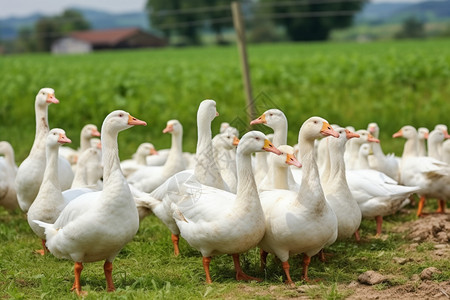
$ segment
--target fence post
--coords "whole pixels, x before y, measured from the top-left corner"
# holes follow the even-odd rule
[[[240,54],[243,77],[244,88],[246,97],[247,107],[247,117],[251,120],[255,118],[255,110],[252,92],[250,73],[247,56],[245,34],[245,24],[244,26],[241,10],[240,3],[236,1],[232,1],[231,6],[234,27],[236,32],[238,49]]]

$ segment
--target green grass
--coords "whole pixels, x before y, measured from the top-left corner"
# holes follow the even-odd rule
[[[240,257],[243,268],[247,273],[265,279],[262,283],[246,283],[234,281],[232,257],[226,255],[214,257],[211,263],[212,286],[204,283],[205,277],[199,252],[193,249],[181,238],[180,243],[181,255],[174,258],[169,230],[154,216],[148,216],[140,225],[140,229],[132,241],[124,247],[114,262],[113,277],[117,289],[116,293],[106,293],[102,262],[85,264],[81,277],[82,289],[88,291],[87,299],[197,299],[201,298],[238,299],[269,299],[300,296],[299,292],[284,285],[284,274],[280,263],[273,255],[269,255],[267,267],[263,272],[259,268],[259,249],[253,249]],[[362,241],[358,244],[352,239],[334,244],[325,251],[330,254],[327,262],[322,263],[314,256],[309,269],[310,279],[321,279],[320,283],[307,290],[303,294],[315,299],[344,299],[353,292],[344,286],[357,279],[358,275],[368,270],[373,270],[394,276],[388,285],[380,285],[375,288],[383,289],[404,283],[427,267],[434,266],[444,272],[435,277],[434,281],[446,281],[450,276],[446,260],[433,260],[431,254],[432,248],[425,242],[413,252],[407,247],[411,242],[405,239],[403,234],[393,233],[392,228],[403,222],[415,219],[414,209],[408,214],[399,214],[385,218],[384,227],[385,238],[374,238],[375,224],[374,220],[364,220],[361,226]],[[12,214],[0,209],[0,237],[2,244],[0,251],[0,298],[25,299],[76,299],[75,294],[69,291],[73,282],[73,262],[56,259],[52,254],[43,257],[32,252],[41,246],[40,242],[31,230],[23,214],[17,211]],[[298,280],[301,275],[301,256],[290,257],[291,275],[298,287],[306,284]],[[393,262],[393,257],[413,258],[411,262],[401,265]]]
[[[213,133],[217,133],[221,122],[230,122],[240,129],[241,134],[248,130],[248,120],[242,83],[238,52],[235,46],[217,47],[101,52],[84,55],[54,56],[47,54],[13,55],[0,57],[0,66],[2,70],[0,112],[0,140],[9,140],[16,151],[16,159],[19,164],[27,155],[34,139],[34,98],[39,89],[46,86],[54,88],[61,104],[49,106],[49,126],[65,129],[74,146],[78,148],[80,130],[86,123],[93,123],[100,127],[105,116],[114,109],[125,109],[136,117],[147,121],[149,126],[132,129],[118,136],[121,159],[129,158],[140,143],[150,141],[159,149],[170,147],[170,137],[160,134],[169,119],[178,119],[184,126],[184,151],[194,151],[196,143],[196,113],[199,103],[206,98],[216,99],[220,116],[212,123]],[[381,140],[384,151],[400,154],[404,141],[390,138],[404,124],[433,128],[436,123],[448,123],[450,84],[450,40],[427,40],[422,41],[382,42],[361,44],[355,43],[328,43],[252,45],[248,48],[254,96],[258,115],[270,108],[277,107],[284,111],[289,121],[288,143],[296,143],[299,129],[304,120],[313,115],[323,116],[331,123],[351,125],[358,129],[367,127],[368,122],[377,121],[381,129]],[[268,128],[261,126],[254,128],[270,132]]]

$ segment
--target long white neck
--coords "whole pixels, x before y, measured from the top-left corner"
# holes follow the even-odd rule
[[[351,193],[348,186],[346,178],[346,171],[344,159],[345,143],[343,144],[338,141],[329,141],[332,142],[339,142],[335,145],[333,144],[333,151],[329,151],[330,162],[330,170],[329,179],[327,183],[324,187],[325,194],[336,191],[341,192],[339,193],[345,192],[349,195]]]
[[[370,165],[369,164],[367,155],[361,152],[359,152],[358,156],[358,160],[357,169],[370,169]]]
[[[267,176],[269,176],[269,182],[272,182],[275,189],[289,189],[288,180],[288,173],[289,169],[287,165],[285,166],[281,166],[274,163],[272,163],[272,165],[268,172]],[[274,159],[272,158],[274,157],[270,158],[268,159]]]
[[[212,136],[211,129],[211,122],[202,118],[198,118],[197,124],[198,138],[197,144],[196,155],[197,162],[195,166],[194,171],[195,176],[199,182],[206,185],[215,187],[220,189],[224,189],[225,185],[220,173],[219,169],[214,159],[213,154]]]
[[[15,156],[13,148],[8,144],[3,154],[6,162],[11,170],[12,171],[14,172],[14,177],[15,177],[17,170],[17,166],[15,160]]]
[[[402,158],[413,157],[419,156],[418,155],[418,139],[417,137],[413,137],[408,139],[407,139],[404,145],[404,149],[403,151]]]
[[[42,151],[42,158],[45,158],[45,144],[46,137],[49,131],[48,116],[48,105],[40,105],[36,100],[35,105],[35,112],[36,126],[35,137],[31,152]]]
[[[417,146],[417,151],[418,156],[427,156],[426,143],[425,139],[418,139]]]
[[[285,121],[276,125],[278,126],[274,127],[273,126],[274,133],[273,137],[273,141],[272,141],[275,147],[277,147],[281,145],[286,145],[287,143],[287,137],[288,127],[287,120],[283,120]]]
[[[91,136],[88,136],[81,134],[80,141],[80,153],[81,153],[90,148],[91,146],[90,142]]]
[[[147,153],[141,152],[136,152],[135,161],[136,159],[137,164],[142,165],[146,165],[147,163],[146,159],[147,155]]]
[[[183,170],[185,169],[184,164],[184,160],[182,152],[182,132],[181,134],[177,132],[178,133],[172,133],[171,142],[171,147],[168,154],[166,162],[164,165],[163,172],[168,174],[167,175],[169,176],[173,174],[176,170]]]
[[[114,175],[115,176],[123,176],[122,172],[120,168],[120,163],[118,149],[118,144],[117,140],[118,134],[117,132],[109,132],[103,129],[102,130],[101,136],[102,150],[103,177],[104,183],[104,189],[106,189],[110,181],[110,177]]]
[[[46,148],[46,165],[44,173],[43,178],[41,189],[61,190],[59,178],[58,173],[58,159],[59,161],[58,155],[59,145],[47,145]]]
[[[442,146],[442,142],[441,141],[437,141],[429,138],[427,141],[428,151],[428,156],[438,160],[441,160],[441,156],[439,150],[439,146]]]
[[[327,146],[321,147],[323,152],[318,153],[322,158],[322,166],[320,174],[320,178],[322,183],[322,185],[324,185],[328,182],[330,175],[331,166],[329,150],[328,147],[329,137],[327,137],[321,140],[321,144],[323,143]]]
[[[251,159],[251,155],[242,153],[238,151],[236,155],[237,175],[237,189],[235,205],[239,205],[239,207],[243,208],[247,211],[253,211],[257,208],[262,210],[255,180],[254,175],[252,169]]]
[[[300,189],[297,198],[302,205],[317,212],[321,212],[326,206],[326,202],[322,187],[320,181],[318,169],[315,159],[314,150],[314,139],[307,139],[303,138],[300,133],[299,141],[300,149],[300,160],[302,163],[302,175],[303,173]],[[308,201],[304,199],[310,199],[311,197],[316,200],[313,202]]]

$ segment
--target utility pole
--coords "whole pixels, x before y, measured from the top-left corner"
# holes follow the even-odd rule
[[[242,16],[241,10],[240,3],[236,1],[232,1],[231,6],[234,27],[236,32],[238,49],[240,54],[243,77],[244,88],[246,97],[247,109],[247,117],[251,120],[255,118],[256,113],[253,99],[251,83],[249,66],[248,65],[248,61],[246,47],[245,31],[245,27]]]

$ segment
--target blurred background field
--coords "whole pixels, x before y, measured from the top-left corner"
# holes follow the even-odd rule
[[[123,51],[105,51],[82,55],[58,56],[47,54],[25,54],[0,57],[2,71],[0,113],[0,139],[10,141],[16,152],[16,159],[19,163],[26,157],[34,139],[35,122],[34,115],[34,97],[41,87],[53,87],[61,104],[49,106],[49,127],[64,128],[76,148],[79,144],[80,129],[89,122],[100,126],[105,116],[112,110],[123,109],[148,122],[147,126],[119,136],[120,158],[128,158],[141,142],[151,142],[158,148],[170,147],[170,137],[162,134],[162,130],[169,119],[177,119],[184,125],[184,150],[194,152],[196,144],[196,113],[199,103],[204,99],[215,99],[220,116],[213,121],[213,133],[217,133],[221,122],[228,122],[239,128],[242,135],[249,129],[238,54],[234,46],[220,47],[219,46]],[[351,125],[357,129],[366,128],[369,122],[379,123],[383,150],[400,155],[404,141],[390,138],[404,124],[433,128],[436,123],[448,123],[450,112],[450,39],[432,39],[424,41],[410,40],[367,43],[342,42],[324,43],[286,43],[250,45],[248,50],[255,103],[258,115],[270,108],[276,107],[284,111],[289,121],[288,143],[295,144],[300,126],[304,120],[313,115],[322,116],[330,122],[346,126]],[[267,132],[271,131],[262,125],[254,128]]]

